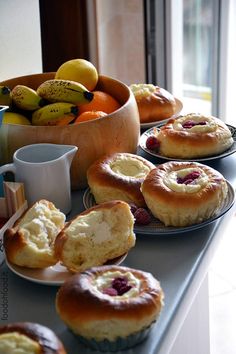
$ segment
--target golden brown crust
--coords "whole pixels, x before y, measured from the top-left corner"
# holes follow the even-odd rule
[[[140,156],[135,155],[127,153],[114,153],[116,154],[107,155],[99,159],[93,163],[90,167],[87,172],[88,183],[97,203],[101,203],[106,202],[110,200],[117,199],[123,200],[129,203],[132,202],[139,206],[145,206],[145,202],[142,194],[140,190],[141,184],[145,177],[137,178],[131,175],[118,174],[111,169],[111,165],[119,158],[134,159],[146,168],[147,168],[148,172],[156,166],[149,161]],[[127,164],[129,163],[127,160]]]
[[[136,100],[138,107],[140,118],[140,123],[147,123],[151,122],[158,121],[169,118],[175,114],[176,102],[174,96],[164,89],[157,86],[154,92],[147,96],[136,96]]]
[[[159,283],[151,274],[140,270],[133,269],[126,267],[114,266],[109,266],[95,267],[72,277],[59,289],[56,299],[56,304],[57,310],[60,316],[68,325],[73,321],[73,327],[76,322],[80,326],[93,321],[120,320],[142,321],[145,318],[153,314],[158,316],[163,305],[163,299],[164,295]],[[111,296],[106,296],[93,288],[92,283],[93,279],[100,275],[109,272],[114,272],[118,271],[123,273],[130,272],[141,281],[139,293],[136,297],[131,297],[122,301],[115,299]]]
[[[14,263],[15,258],[17,253],[26,246],[26,242],[24,238],[24,237],[20,231],[16,231],[15,227],[10,229],[7,229],[4,234],[4,247],[7,259],[11,262]]]
[[[180,226],[184,226],[193,224],[209,218],[218,210],[226,196],[227,192],[227,184],[225,179],[220,173],[209,166],[194,162],[183,162],[171,161],[160,165],[155,169],[151,171],[144,181],[141,188],[147,204],[154,216],[158,218],[167,225]],[[181,191],[177,191],[171,188],[165,181],[165,180],[170,172],[183,170],[188,168],[199,169],[205,173],[208,179],[207,183],[194,192],[188,193],[185,190]]]
[[[160,143],[160,147],[159,152],[166,157],[179,158],[186,158],[188,159],[201,157],[215,155],[228,149],[232,145],[233,141],[230,131],[224,123],[220,119],[213,117],[206,117],[202,116],[202,120],[208,120],[216,124],[215,129],[204,131],[204,126],[198,130],[180,128],[180,126],[176,130],[176,123],[184,121],[186,119],[191,120],[201,115],[189,114],[190,115],[182,116],[177,119],[170,119],[165,125],[161,127],[157,135],[157,137]]]
[[[52,330],[40,324],[28,322],[15,322],[17,323],[8,324],[4,326],[0,326],[0,335],[3,334],[14,332],[24,335],[33,340],[39,344],[41,349],[40,354],[66,354],[65,348],[60,340]]]

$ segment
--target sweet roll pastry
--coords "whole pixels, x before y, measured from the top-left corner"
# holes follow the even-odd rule
[[[160,129],[155,135],[159,143],[159,153],[164,156],[172,158],[191,159],[205,157],[219,154],[227,150],[234,143],[230,130],[224,122],[218,118],[211,116],[206,116],[199,114],[191,113],[176,119],[171,119],[163,126]]]
[[[4,245],[6,256],[8,261],[19,266],[22,266],[30,268],[44,268],[56,264],[57,262],[54,251],[54,242],[57,235],[65,225],[65,215],[57,209],[53,203],[46,200],[39,200],[28,209],[16,222],[13,227],[6,230],[4,234]]]
[[[217,171],[209,166],[194,162],[183,162],[171,161],[160,165],[150,172],[143,183],[141,189],[148,207],[152,214],[167,226],[178,226],[182,227],[199,223],[212,217],[222,206],[227,195],[228,189],[227,183],[224,177]]]
[[[142,194],[140,190],[141,184],[146,176],[154,167],[156,166],[144,158],[130,153],[116,153],[107,155],[95,161],[88,169],[87,174],[88,184],[97,204],[113,200],[122,200],[128,203],[133,203],[140,207],[145,206],[145,202]]]
[[[94,349],[112,351],[125,349],[134,346],[145,338],[148,334],[153,323],[158,319],[164,304],[164,293],[158,280],[150,273],[127,267],[111,265],[107,266],[94,267],[86,271],[71,277],[62,285],[57,294],[56,299],[56,308],[60,317],[71,330],[83,341]]]
[[[176,102],[174,96],[166,90],[152,84],[131,84],[130,88],[134,95],[136,100],[139,112],[140,119],[140,123],[148,123],[163,120],[169,118],[175,114],[176,106]]]
[[[72,272],[79,272],[94,266],[103,265],[108,261],[121,256],[129,251],[135,244],[136,238],[133,230],[134,222],[134,218],[129,206],[126,202],[120,201],[113,201],[101,204],[88,209],[75,217],[74,219],[70,220],[58,235],[55,242],[55,250],[57,258],[62,262],[65,267]]]
[[[52,330],[40,324],[28,322],[18,322],[0,326],[0,353],[3,354],[66,354],[65,348],[60,340]]]

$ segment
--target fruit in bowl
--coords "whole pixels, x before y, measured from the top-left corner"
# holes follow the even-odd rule
[[[78,151],[73,160],[71,167],[71,181],[72,189],[79,189],[87,186],[87,170],[91,163],[103,155],[116,152],[126,152],[135,153],[138,145],[140,133],[140,126],[138,108],[133,94],[127,85],[110,77],[98,75],[98,81],[93,91],[101,91],[106,93],[113,97],[119,104],[119,108],[104,116],[74,124],[73,121],[68,124],[62,125],[32,125],[10,124],[3,124],[0,129],[0,164],[8,163],[12,161],[12,156],[17,149],[23,146],[36,143],[49,143],[74,145],[78,146]],[[10,79],[0,83],[0,85],[7,86],[12,90],[17,85],[24,85],[36,91],[41,84],[48,80],[54,80],[56,73],[52,72],[50,73],[43,73],[24,76]],[[27,115],[33,114],[30,110],[30,114],[26,112]],[[78,108],[78,117],[80,113]]]

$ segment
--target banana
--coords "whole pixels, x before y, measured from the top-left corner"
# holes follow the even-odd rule
[[[11,94],[10,96],[11,91],[9,87],[5,86],[0,86],[0,105],[9,106],[11,105]]]
[[[37,109],[41,107],[46,103],[44,99],[37,94],[36,91],[24,85],[17,85],[12,89],[11,94],[12,101],[15,105],[15,106],[21,109],[26,110],[32,111]]]
[[[39,86],[37,90],[37,94],[43,98],[51,102],[66,102],[74,104],[79,105],[85,104],[89,102],[93,99],[93,93],[89,91],[80,83],[69,80],[53,79],[44,82]]]
[[[66,125],[70,123],[78,114],[78,107],[75,105],[68,103],[62,102],[58,102],[56,103],[52,103],[45,106],[33,112],[32,117],[32,125],[45,126]]]

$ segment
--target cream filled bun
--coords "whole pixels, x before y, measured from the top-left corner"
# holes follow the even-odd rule
[[[55,245],[55,252],[58,259],[72,272],[79,272],[94,266],[102,265],[109,261],[121,256],[129,251],[135,244],[136,238],[133,230],[134,222],[134,218],[129,206],[126,202],[120,201],[113,201],[100,204],[86,210],[69,221],[56,238]]]
[[[129,86],[135,97],[137,104],[139,112],[140,120],[141,123],[148,123],[158,121],[169,118],[175,114],[176,106],[176,102],[174,97],[171,93],[164,89],[159,87],[152,84],[133,84]]]
[[[126,267],[112,265],[108,266],[95,267],[79,274],[73,276],[64,283],[59,290],[56,297],[56,305],[57,311],[60,317],[75,334],[79,335],[91,340],[101,341],[105,339],[109,341],[114,341],[120,338],[126,338],[145,329],[158,318],[163,306],[164,293],[157,279],[150,273],[139,270]]]
[[[160,165],[149,173],[142,185],[141,189],[148,207],[154,216],[164,223],[167,226],[186,226],[199,223],[213,216],[219,209],[222,205],[226,197],[228,189],[227,183],[224,177],[217,171],[209,166],[194,162],[182,162],[172,161]]]
[[[130,153],[115,153],[113,154],[107,155],[95,161],[89,168],[87,172],[88,183],[97,204],[113,200],[122,200],[128,203],[133,203],[140,207],[145,206],[145,202],[142,194],[140,190],[141,185],[147,174],[156,166],[144,158]]]
[[[66,354],[65,348],[60,340],[52,330],[42,325],[36,323],[26,322],[16,322],[18,323],[13,323],[2,326],[0,326],[0,353],[3,354]]]
[[[43,199],[33,204],[16,222],[13,227],[6,230],[4,234],[4,245],[6,256],[8,261],[19,266],[22,266],[30,268],[44,268],[56,264],[57,262],[54,251],[54,240],[65,224],[65,215],[57,209],[53,203]]]
[[[221,120],[212,116],[205,116],[200,114],[192,113],[180,117],[177,119],[171,119],[155,134],[159,142],[159,153],[167,157],[188,159],[205,157],[219,154],[227,150],[234,142],[230,131],[226,124]]]

